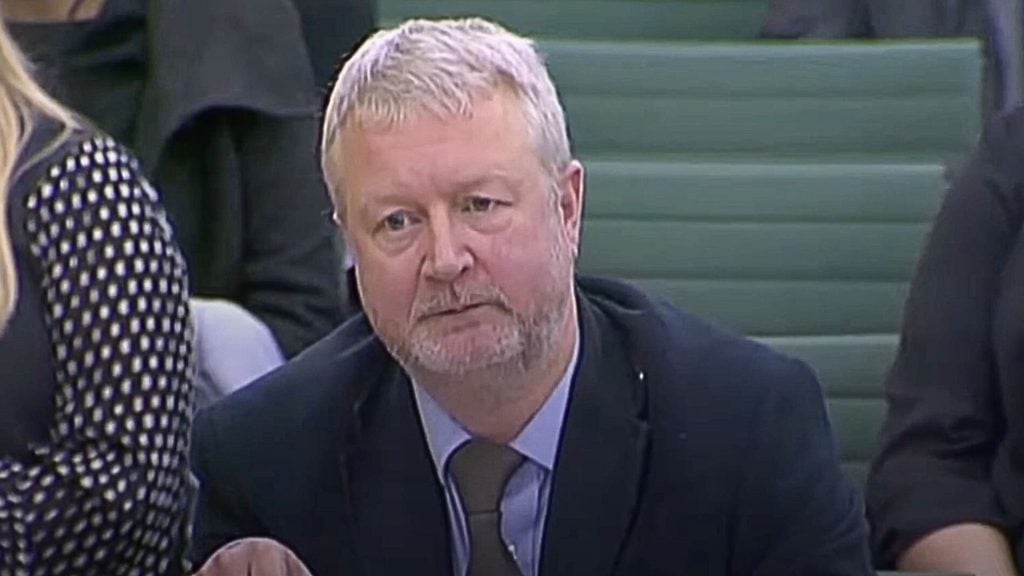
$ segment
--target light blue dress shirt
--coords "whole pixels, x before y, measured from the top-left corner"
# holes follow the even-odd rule
[[[570,362],[560,381],[547,400],[510,446],[524,456],[524,461],[509,480],[501,503],[503,539],[524,576],[535,576],[539,575],[541,547],[550,493],[552,475],[579,350],[579,340],[577,336]],[[456,449],[471,439],[470,434],[443,409],[419,386],[413,383],[413,391],[435,468],[446,495],[447,509],[452,533],[454,572],[457,576],[465,576],[468,568],[469,554],[469,537],[460,498],[448,469],[449,458]]]

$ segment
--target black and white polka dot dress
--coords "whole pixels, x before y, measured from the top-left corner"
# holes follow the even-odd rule
[[[0,436],[6,435],[6,449],[0,452],[0,576],[180,574],[187,530],[188,482],[187,450],[193,398],[191,385],[194,369],[185,266],[155,192],[140,175],[136,159],[108,137],[76,134],[41,161],[31,178],[20,177],[8,197],[9,217],[21,290],[14,318],[0,339],[0,403],[13,402],[15,407],[0,413]]]

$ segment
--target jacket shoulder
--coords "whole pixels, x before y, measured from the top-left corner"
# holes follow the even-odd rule
[[[331,441],[331,428],[339,428],[345,412],[344,406],[358,389],[371,384],[380,372],[390,364],[390,357],[374,335],[362,315],[351,320],[287,363],[197,414],[193,435],[193,460],[200,465],[204,462],[228,469],[258,468],[261,462],[281,463],[275,453],[299,457],[303,453],[322,449]]]
[[[799,371],[809,370],[803,362],[768,346],[713,322],[694,315],[663,298],[649,294],[622,281],[586,278],[581,280],[581,286],[587,299],[605,312],[629,342],[629,346],[646,359],[647,364],[665,365],[678,373],[688,374],[694,372],[708,376],[742,375],[746,379],[762,380]]]
[[[607,314],[626,340],[638,366],[649,373],[649,404],[661,408],[652,410],[652,416],[673,419],[679,414],[692,413],[696,405],[724,418],[733,418],[760,405],[769,397],[779,397],[783,402],[806,403],[823,402],[821,388],[812,370],[802,361],[782,353],[764,344],[694,315],[657,296],[650,295],[623,282],[608,280],[584,279],[581,283],[587,298]]]

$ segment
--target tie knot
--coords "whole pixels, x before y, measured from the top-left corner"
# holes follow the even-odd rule
[[[474,439],[465,443],[456,450],[452,456],[449,464],[451,473],[462,499],[465,513],[472,514],[500,511],[500,503],[507,483],[511,476],[523,461],[523,456],[507,445],[497,444],[484,440]]]

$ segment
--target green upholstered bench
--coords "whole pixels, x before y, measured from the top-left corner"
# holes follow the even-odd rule
[[[379,16],[386,26],[410,17],[445,17],[479,15],[498,21],[518,32],[532,36],[630,40],[635,39],[752,39],[756,37],[768,8],[769,0],[707,0],[693,1],[665,0],[379,0]]]
[[[863,157],[935,162],[960,156],[975,137],[980,123],[979,92],[981,64],[976,41],[915,42],[860,42],[825,44],[767,42],[739,44],[636,43],[553,40],[540,42],[565,105],[574,142],[581,155],[630,155],[643,159],[661,156],[787,157],[793,159]]]
[[[589,162],[580,271],[625,278],[666,297],[685,308],[807,361],[816,371],[825,388],[846,469],[860,486],[875,448],[877,433],[885,410],[881,382],[895,351],[902,305],[918,254],[942,195],[942,168],[938,165],[869,164],[770,165],[597,161]]]

